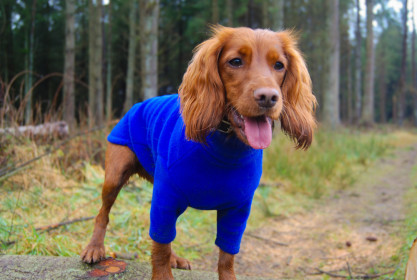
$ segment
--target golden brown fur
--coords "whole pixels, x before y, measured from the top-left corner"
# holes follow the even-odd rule
[[[216,26],[213,30],[213,37],[196,47],[194,56],[185,74],[179,90],[181,101],[182,114],[184,119],[187,137],[193,141],[203,142],[209,132],[217,128],[223,117],[228,117],[233,123],[233,118],[229,116],[230,108],[234,108],[241,114],[247,116],[255,116],[261,114],[253,96],[253,91],[258,88],[267,87],[277,89],[282,97],[274,108],[266,114],[274,120],[280,120],[282,130],[294,140],[298,148],[307,149],[311,144],[316,123],[314,116],[314,111],[316,100],[312,92],[311,80],[306,65],[296,44],[296,38],[291,31],[274,32],[269,30],[254,30],[247,28],[231,28]],[[246,67],[237,70],[228,68],[227,61],[237,56],[243,58],[246,63]],[[284,71],[274,71],[271,66],[278,60],[283,62],[285,67]],[[238,137],[245,141],[244,137],[237,132]]]
[[[213,28],[213,36],[197,47],[193,58],[185,74],[179,90],[182,114],[184,120],[186,138],[204,143],[207,134],[218,128],[223,118],[227,118],[234,128],[234,132],[243,142],[249,144],[239,121],[239,116],[253,118],[264,116],[270,120],[281,120],[281,127],[296,143],[298,148],[306,148],[310,146],[316,125],[313,113],[316,100],[311,91],[311,81],[304,61],[296,45],[295,39],[291,32],[285,31],[276,33],[268,30],[252,30],[248,28],[229,28],[218,26]],[[106,154],[105,179],[102,192],[102,206],[96,220],[93,235],[90,242],[81,254],[82,261],[89,263],[93,263],[105,258],[104,241],[110,210],[120,190],[130,176],[136,173],[153,183],[153,178],[144,169],[133,152],[127,147],[109,143]],[[189,261],[179,257],[172,251],[170,244],[161,244],[153,241],[152,258],[152,279],[174,279],[170,268],[192,269]],[[234,256],[220,249],[218,267],[220,280],[236,280],[234,270]],[[269,100],[263,107],[256,93],[263,95],[273,94],[274,101]],[[241,66],[235,67],[230,62],[237,58],[242,62]],[[278,61],[283,67],[276,67]]]

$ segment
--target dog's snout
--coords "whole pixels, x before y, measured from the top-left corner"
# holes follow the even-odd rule
[[[270,108],[274,106],[277,102],[279,98],[279,94],[278,90],[271,88],[259,88],[254,91],[254,97],[259,106],[265,108]]]

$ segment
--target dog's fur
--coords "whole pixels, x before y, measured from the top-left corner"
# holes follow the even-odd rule
[[[280,120],[281,129],[296,143],[297,148],[307,149],[311,144],[316,123],[314,116],[314,109],[316,101],[311,88],[311,80],[304,61],[297,47],[294,35],[290,31],[274,32],[267,30],[254,30],[247,28],[230,28],[218,26],[213,29],[213,36],[197,47],[193,58],[185,74],[179,90],[181,109],[187,139],[203,143],[210,132],[217,129],[223,119],[228,119],[233,128],[232,132],[244,143],[250,145],[239,117],[265,117],[271,120]],[[105,171],[105,180],[102,192],[102,206],[96,220],[92,239],[81,255],[84,262],[91,263],[96,262],[105,257],[104,240],[110,210],[120,190],[130,176],[136,173],[153,183],[153,177],[147,173],[133,152],[127,147],[109,143],[106,154]],[[173,279],[170,267],[188,269],[192,269],[189,261],[179,257],[171,250],[170,244],[161,244],[153,241],[152,258],[153,274],[152,279]],[[218,268],[220,279],[235,279],[233,266],[234,256],[220,249]]]

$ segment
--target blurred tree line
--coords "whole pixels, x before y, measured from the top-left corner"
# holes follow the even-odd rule
[[[299,45],[305,56],[313,82],[314,92],[320,104],[317,114],[322,122],[334,128],[342,123],[370,125],[376,122],[402,124],[406,121],[417,124],[417,82],[415,48],[415,22],[406,0],[240,0],[111,0],[105,3],[101,0],[1,0],[0,5],[0,126],[65,119],[72,127],[79,123],[91,126],[99,125],[115,117],[119,117],[135,103],[153,96],[176,92],[192,54],[193,48],[209,36],[208,24],[221,24],[227,26],[244,26],[277,30],[288,28],[298,31],[300,39]],[[401,13],[396,12],[389,4],[393,2],[404,4]],[[413,21],[414,29],[406,24]]]

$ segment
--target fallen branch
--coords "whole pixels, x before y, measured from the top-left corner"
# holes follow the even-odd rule
[[[325,271],[318,268],[315,269],[321,273],[321,274],[325,274],[335,278],[355,279],[373,279],[386,275],[391,274],[395,272],[395,270],[384,273],[374,274],[368,275],[370,274],[360,275],[345,275],[337,274],[330,272]],[[351,273],[350,270],[349,272]]]
[[[36,230],[39,231],[49,231],[53,229],[55,229],[62,226],[72,224],[78,222],[90,220],[95,218],[95,216],[92,216],[88,217],[84,217],[67,221],[50,225],[38,227],[34,229]]]
[[[12,176],[20,171],[26,166],[44,157],[57,151],[60,147],[64,145],[70,141],[81,136],[83,136],[96,131],[101,130],[114,123],[118,121],[116,120],[117,121],[113,121],[108,124],[98,127],[93,128],[89,130],[80,132],[69,138],[68,138],[55,146],[51,147],[51,149],[40,155],[28,161],[22,163],[15,167],[11,168],[5,167],[7,168],[1,168],[0,171],[0,182],[11,176]]]
[[[69,136],[69,131],[68,124],[64,121],[59,121],[57,122],[45,123],[43,124],[34,126],[34,125],[23,126],[4,128],[0,128],[0,134],[9,134],[17,137],[19,136],[34,137],[56,136],[62,138]]]
[[[245,234],[245,235],[261,240],[268,242],[270,242],[280,246],[289,246],[289,244],[287,243],[280,242],[273,240],[262,237],[248,232],[246,233]]]

